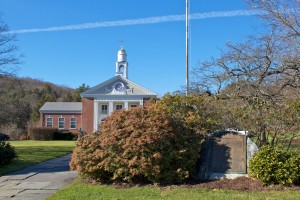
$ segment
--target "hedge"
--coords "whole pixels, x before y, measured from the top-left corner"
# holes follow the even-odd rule
[[[77,139],[77,135],[74,134],[68,131],[59,131],[54,133],[53,140],[75,140]]]
[[[55,132],[58,132],[58,129],[56,128],[42,127],[38,127],[40,128],[31,128],[29,131],[29,138],[32,140],[43,140],[41,141],[49,140],[53,140]]]

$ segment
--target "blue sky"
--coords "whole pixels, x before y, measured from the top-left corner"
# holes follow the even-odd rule
[[[185,21],[181,19],[185,14],[185,0],[108,0],[41,0],[0,0],[0,10],[3,14],[2,18],[8,25],[11,31],[17,34],[19,50],[24,56],[23,63],[16,74],[21,77],[29,77],[73,88],[77,87],[84,83],[90,86],[94,86],[110,78],[115,75],[115,64],[117,57],[117,52],[120,48],[120,41],[124,41],[124,47],[128,53],[129,71],[129,79],[155,92],[161,96],[166,93],[181,89],[185,84]],[[247,11],[242,0],[190,0],[190,15],[197,19],[190,20],[190,69],[195,68],[200,62],[217,55],[227,41],[237,42],[254,32],[254,28],[260,25],[260,20]]]

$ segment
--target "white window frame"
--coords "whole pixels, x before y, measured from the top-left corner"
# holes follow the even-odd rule
[[[76,129],[77,123],[77,118],[73,116],[73,117],[70,118],[70,129]],[[72,119],[75,119],[75,123],[74,127],[72,127]],[[73,121],[73,123],[74,123],[74,122]]]
[[[65,127],[65,117],[62,117],[62,116],[58,118],[58,129],[64,129]],[[63,119],[63,127],[60,127],[60,119]]]
[[[101,114],[108,114],[108,105],[106,104],[102,104],[101,107]],[[103,106],[106,106],[106,110],[103,109]],[[104,111],[105,111],[105,112],[104,113]]]
[[[53,118],[50,116],[49,115],[46,119],[46,127],[52,127],[53,127]],[[49,126],[48,125],[48,119],[51,119],[51,125]]]

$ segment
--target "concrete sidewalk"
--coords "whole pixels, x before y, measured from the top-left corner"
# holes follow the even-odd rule
[[[69,163],[71,154],[65,156],[54,159],[32,166],[26,168],[0,177],[0,200],[8,199],[25,200],[29,199],[40,200],[45,199],[49,196],[54,193],[59,189],[70,183],[76,179],[77,175],[77,171],[69,171]]]

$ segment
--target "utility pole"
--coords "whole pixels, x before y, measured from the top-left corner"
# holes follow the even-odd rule
[[[188,50],[189,44],[188,44],[189,42],[188,34],[189,28],[188,30],[189,18],[189,12],[188,10],[189,2],[190,1],[186,0],[186,96],[188,96],[189,86],[189,57],[188,59],[189,52],[189,48]]]

